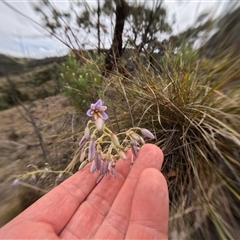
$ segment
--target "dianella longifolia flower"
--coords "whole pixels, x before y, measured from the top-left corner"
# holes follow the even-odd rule
[[[82,136],[79,143],[79,155],[80,165],[79,170],[85,167],[89,163],[91,162],[90,171],[92,173],[96,171],[100,172],[97,180],[97,184],[104,176],[108,178],[111,174],[115,178],[117,177],[116,164],[119,159],[124,160],[126,159],[126,152],[130,149],[131,164],[133,164],[138,154],[140,148],[145,142],[144,137],[150,139],[154,139],[155,137],[148,129],[144,128],[134,127],[129,129],[129,130],[118,133],[116,133],[111,130],[106,126],[105,122],[108,118],[106,111],[108,106],[104,106],[102,101],[100,98],[97,102],[90,105],[90,108],[87,112],[87,116],[88,116],[94,119],[89,120]]]
[[[108,119],[108,115],[104,112],[107,110],[107,106],[103,106],[103,103],[101,99],[99,99],[95,104],[91,104],[90,108],[87,112],[87,115],[90,117],[94,117],[96,125],[96,127],[99,131],[103,129],[104,125],[104,121]]]

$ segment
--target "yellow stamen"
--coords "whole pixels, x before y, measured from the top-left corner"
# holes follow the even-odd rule
[[[102,118],[103,118],[102,114],[100,113],[102,112],[98,112],[97,115]]]

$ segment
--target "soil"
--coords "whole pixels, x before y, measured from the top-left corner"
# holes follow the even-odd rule
[[[63,170],[71,160],[77,148],[78,142],[79,132],[85,120],[85,117],[80,117],[69,104],[66,98],[59,94],[58,96],[50,97],[43,100],[39,100],[25,105],[29,112],[25,111],[22,106],[16,107],[0,112],[0,205],[0,211],[1,215],[0,222],[0,227],[2,226],[30,205],[45,193],[51,189],[68,176],[65,176],[56,182],[57,176],[48,171],[50,169],[59,170]],[[33,116],[35,122],[38,130],[43,139],[45,150],[45,154],[42,148],[36,133],[30,120],[29,113]],[[43,174],[31,176],[31,178],[25,176],[27,172],[31,171],[35,168],[42,169],[47,169]],[[21,180],[20,184],[14,187],[13,182],[16,178]],[[28,166],[31,164],[30,169]]]

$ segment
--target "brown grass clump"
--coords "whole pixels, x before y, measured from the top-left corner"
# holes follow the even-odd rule
[[[207,59],[199,58],[197,51],[185,46],[180,49],[177,54],[167,53],[161,63],[161,73],[159,74],[142,66],[140,73],[131,80],[116,75],[106,81],[105,95],[104,99],[109,108],[111,124],[116,130],[122,130],[134,126],[144,127],[155,133],[157,137],[157,145],[164,150],[165,158],[162,170],[168,182],[170,197],[170,239],[210,239],[214,238],[223,239],[237,239],[239,234],[240,214],[239,204],[240,154],[240,85],[239,58],[225,53],[224,58]]]

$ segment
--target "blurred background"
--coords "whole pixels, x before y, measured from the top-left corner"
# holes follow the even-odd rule
[[[77,171],[80,164],[79,159],[78,143],[87,120],[86,113],[90,104],[101,98],[108,107],[109,122],[113,131],[120,132],[134,126],[146,128],[152,131],[156,137],[156,141],[151,141],[163,149],[165,157],[162,171],[168,182],[170,202],[169,239],[238,239],[240,219],[240,107],[240,60],[239,56],[240,28],[240,4],[235,1],[163,1],[159,0],[143,1],[111,0],[73,1],[54,1],[44,0],[35,2],[31,1],[18,2],[6,1],[0,2],[0,178],[0,227],[5,224],[39,198]]]

